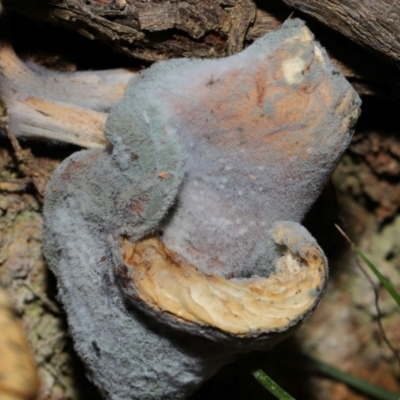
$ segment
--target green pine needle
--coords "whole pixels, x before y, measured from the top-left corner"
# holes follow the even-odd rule
[[[252,374],[260,384],[264,386],[267,390],[277,398],[280,400],[296,400],[286,392],[263,371],[260,369],[258,369],[254,371],[253,370]]]
[[[364,254],[351,240],[341,228],[336,224],[334,225],[350,244],[352,248],[360,257],[375,275],[400,307],[400,296],[387,278],[381,274],[377,268],[374,265]]]
[[[305,362],[317,371],[331,378],[344,383],[353,388],[362,392],[375,399],[380,400],[400,400],[400,394],[395,394],[369,382],[342,371],[330,365],[309,357],[304,357]]]

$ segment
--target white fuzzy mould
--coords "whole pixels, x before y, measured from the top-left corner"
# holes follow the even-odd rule
[[[291,85],[301,83],[304,79],[303,72],[306,67],[306,63],[302,58],[298,57],[287,59],[282,62],[282,67],[284,78],[287,83]]]

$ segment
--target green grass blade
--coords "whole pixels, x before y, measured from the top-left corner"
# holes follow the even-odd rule
[[[392,297],[397,303],[400,307],[400,296],[387,278],[381,274],[377,268],[374,265],[364,254],[359,248],[353,245],[351,246],[354,250],[375,275],[386,289]]]
[[[359,256],[375,275],[386,289],[398,305],[400,306],[400,295],[391,284],[389,280],[379,272],[379,271],[375,266],[364,254],[352,241],[342,229],[336,224],[334,225],[338,230],[350,244],[352,248]]]
[[[263,371],[260,369],[258,369],[254,371],[253,370],[252,374],[260,384],[264,386],[267,390],[277,398],[280,400],[296,400],[286,392]]]
[[[397,395],[371,383],[362,379],[355,377],[336,368],[322,362],[309,357],[305,357],[307,363],[317,371],[320,372],[329,377],[344,383],[351,387],[379,400],[400,400],[400,396],[398,393]]]

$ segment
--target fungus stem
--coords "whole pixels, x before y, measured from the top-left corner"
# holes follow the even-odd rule
[[[351,240],[345,232],[336,224],[334,225],[338,230],[349,243],[351,247],[359,256],[375,275],[386,289],[400,307],[400,296],[387,278],[381,274],[375,266],[364,254]]]

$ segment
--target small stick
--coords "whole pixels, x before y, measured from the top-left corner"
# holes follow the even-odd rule
[[[370,283],[372,287],[374,293],[375,301],[375,306],[377,313],[377,318],[376,318],[379,330],[381,334],[383,340],[392,352],[397,361],[400,369],[400,352],[396,349],[394,347],[391,342],[387,336],[382,324],[382,315],[379,304],[379,289],[357,258],[357,265],[360,270]],[[353,250],[361,257],[367,265],[372,264],[355,245],[346,233],[336,224],[334,224],[335,226],[342,235],[350,244]],[[378,275],[377,276],[380,281],[382,285],[386,286],[380,279]],[[379,271],[374,267],[376,271],[380,272]],[[375,273],[374,269],[371,270]],[[365,261],[366,259],[368,262]]]

